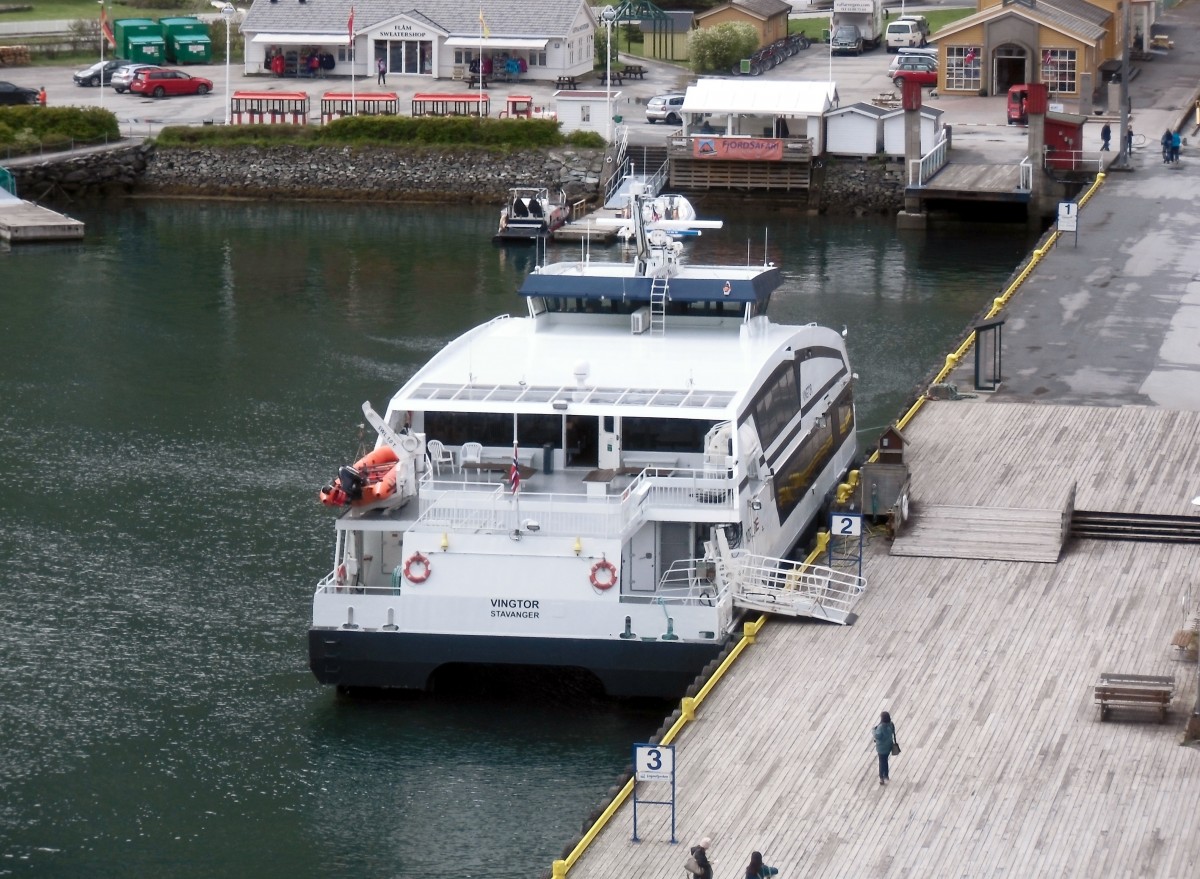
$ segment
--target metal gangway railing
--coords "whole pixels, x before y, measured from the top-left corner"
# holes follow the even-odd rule
[[[828,567],[754,554],[743,550],[730,550],[722,530],[717,532],[719,552],[722,560],[720,572],[727,580],[736,607],[789,616],[806,616],[844,625],[852,623],[856,617],[853,611],[866,589],[866,581],[861,577]]]
[[[909,186],[922,187],[939,171],[949,162],[949,143],[944,127],[939,133],[939,138],[938,142],[931,151],[912,163],[910,167]]]
[[[1028,192],[1032,191],[1033,165],[1028,155],[1021,160],[1019,167],[1019,177],[1018,190],[1024,192]]]

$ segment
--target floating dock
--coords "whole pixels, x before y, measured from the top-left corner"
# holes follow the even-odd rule
[[[0,239],[14,243],[46,241],[77,240],[83,238],[85,227],[83,222],[28,201],[23,200],[4,190],[0,190]]]

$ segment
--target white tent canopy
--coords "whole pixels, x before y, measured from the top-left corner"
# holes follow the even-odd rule
[[[696,84],[688,87],[682,109],[684,113],[707,114],[726,114],[730,113],[795,117],[820,116],[838,101],[836,83],[829,81],[750,81],[739,79],[702,79]]]

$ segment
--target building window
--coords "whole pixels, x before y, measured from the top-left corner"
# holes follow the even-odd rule
[[[966,90],[977,92],[981,86],[981,48],[977,46],[956,46],[952,45],[947,47],[946,64],[946,88],[953,90]]]
[[[454,53],[454,64],[459,65],[465,65],[470,63],[474,58],[474,54],[473,50],[461,48],[455,48]]]
[[[547,67],[547,53],[544,51],[531,51],[529,54],[528,66],[532,67],[536,66]]]
[[[1042,80],[1047,84],[1049,93],[1073,94],[1077,92],[1076,77],[1076,51],[1071,49],[1045,49],[1042,58]]]

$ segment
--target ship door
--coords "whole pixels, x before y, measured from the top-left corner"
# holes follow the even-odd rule
[[[616,416],[606,415],[600,418],[598,462],[597,466],[602,469],[615,469],[620,467],[620,443],[619,428],[620,420]]]
[[[598,452],[598,419],[588,416],[567,415],[566,420],[566,466],[584,467],[597,468]]]

